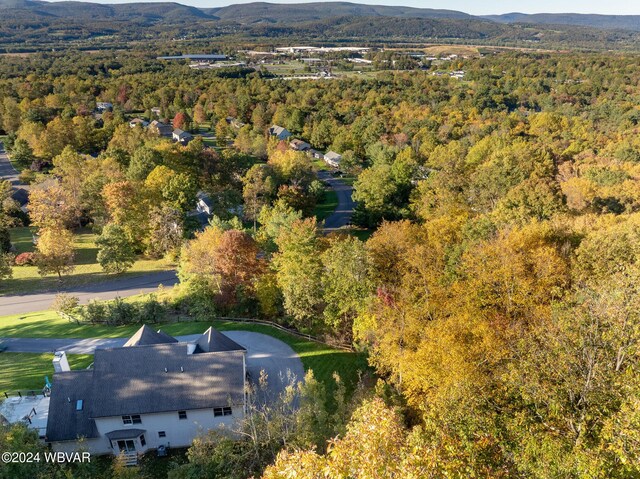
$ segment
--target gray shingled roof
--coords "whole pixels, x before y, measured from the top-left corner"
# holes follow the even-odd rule
[[[93,390],[91,406],[91,417],[100,417],[217,407],[229,404],[242,404],[244,395],[243,352],[187,354],[187,343],[172,343],[126,348],[98,349],[95,354]]]
[[[246,349],[225,335],[211,327],[196,341],[197,347],[195,353],[204,352],[213,352],[236,351],[246,351]]]
[[[147,431],[143,429],[119,429],[121,430],[116,430],[109,432],[105,434],[110,440],[127,439],[136,438]]]
[[[124,345],[124,347],[128,347],[142,345],[173,343],[179,342],[178,340],[160,330],[155,331],[150,327],[144,324]]]
[[[95,350],[94,369],[59,373],[54,374],[47,430],[47,441],[73,440],[80,436],[98,437],[92,418],[220,407],[232,404],[244,404],[244,348],[211,327],[199,340],[195,354],[188,354],[187,343],[180,343],[170,336],[143,326],[127,343],[127,347]],[[79,398],[84,401],[83,411],[76,411],[76,402]]]
[[[90,417],[90,400],[93,377],[93,370],[79,370],[77,371],[54,373],[52,392],[50,399],[46,436],[48,441],[57,441],[74,440],[80,437],[99,437],[94,422]],[[76,410],[77,400],[83,400],[83,408],[80,412]]]

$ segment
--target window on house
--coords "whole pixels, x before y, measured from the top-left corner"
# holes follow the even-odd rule
[[[179,419],[187,419],[187,415],[186,411],[178,411]]]
[[[166,437],[166,432],[164,431],[159,431],[158,434],[159,437],[162,438]]]
[[[141,424],[141,416],[139,415],[123,415],[122,418],[123,424],[127,425],[134,424]]]
[[[215,408],[213,409],[214,415],[214,417],[227,416],[232,415],[232,408],[230,407],[221,407],[219,408]]]
[[[142,447],[146,446],[146,440],[144,436],[144,434],[140,436],[140,443]]]

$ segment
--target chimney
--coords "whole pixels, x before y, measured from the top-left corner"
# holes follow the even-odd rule
[[[194,343],[188,343],[187,346],[187,354],[189,355],[193,354],[196,348],[196,344]]]
[[[66,372],[70,371],[70,368],[65,351],[59,351],[54,353],[53,364],[55,372]]]

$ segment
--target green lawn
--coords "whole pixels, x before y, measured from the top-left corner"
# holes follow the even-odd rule
[[[312,163],[315,168],[320,171],[330,171],[331,169],[327,163],[322,159],[315,159],[311,161],[313,162]]]
[[[29,390],[41,390],[45,384],[44,377],[47,376],[52,380],[54,371],[52,363],[53,353],[34,354],[28,353],[9,353],[5,352],[0,354],[0,396],[4,397],[3,392],[11,392],[15,394],[18,390],[22,391]],[[93,361],[93,355],[72,355],[67,355],[71,369],[80,369],[88,367]]]
[[[312,369],[318,379],[331,387],[333,371],[337,371],[350,388],[357,382],[359,372],[368,369],[365,355],[346,351],[338,350],[325,345],[300,338],[266,325],[217,320],[208,322],[200,322],[192,321],[168,323],[152,325],[174,336],[203,333],[210,325],[221,331],[236,330],[258,332],[277,338],[288,344],[300,356],[306,370]],[[35,313],[0,317],[0,337],[98,338],[128,337],[138,329],[141,325],[109,326],[75,324],[61,318],[53,310]]]
[[[338,198],[336,192],[332,189],[327,189],[325,193],[324,198],[322,202],[317,204],[314,210],[314,215],[317,217],[318,221],[324,220],[334,212],[338,205]]]
[[[75,238],[75,268],[71,274],[64,276],[61,284],[56,275],[50,275],[43,277],[39,275],[36,266],[17,266],[13,268],[13,279],[3,280],[0,284],[0,294],[12,294],[56,290],[61,287],[75,286],[100,282],[116,278],[124,278],[139,275],[143,273],[160,271],[170,269],[171,264],[165,260],[138,259],[129,271],[118,276],[110,275],[103,272],[96,258],[98,249],[95,243],[96,235],[86,228],[76,231]],[[34,251],[35,247],[32,242],[32,230],[26,227],[11,229],[11,238],[18,253]]]

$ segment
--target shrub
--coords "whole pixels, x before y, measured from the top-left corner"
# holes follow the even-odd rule
[[[67,293],[58,293],[55,298],[52,304],[52,309],[59,313],[63,313],[65,315],[70,316],[77,312],[79,305],[79,298],[71,295]]]
[[[151,295],[141,301],[133,303],[126,302],[120,298],[107,302],[95,300],[83,307],[80,313],[84,321],[94,324],[123,325],[145,323],[154,323],[162,321],[166,317],[167,307],[164,303],[157,300],[156,295]]]
[[[15,258],[14,262],[16,266],[35,265],[35,253],[31,252],[23,252],[25,253],[18,254]]]

